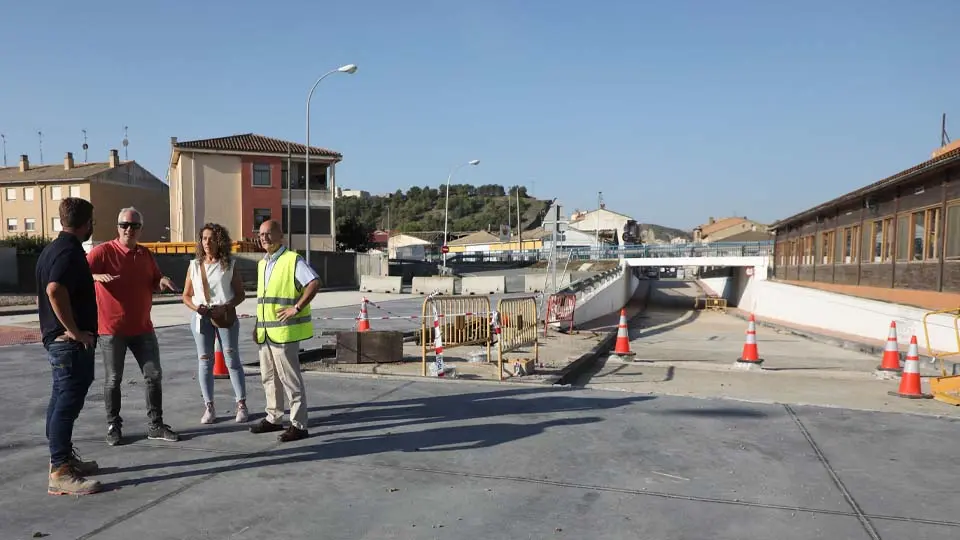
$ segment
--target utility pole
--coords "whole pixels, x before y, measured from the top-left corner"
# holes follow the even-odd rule
[[[596,239],[597,259],[601,258],[600,257],[600,247],[601,247],[599,238],[600,226],[600,213],[602,206],[602,192],[598,192],[598,203],[596,224],[596,228],[595,235]]]
[[[522,236],[522,227],[520,207],[520,203],[519,186],[518,187],[516,195],[517,205],[517,217],[518,221],[517,228],[518,234],[519,248],[521,252],[523,251]]]
[[[7,165],[6,141],[4,134],[0,134],[0,141],[2,141],[3,159],[3,166],[6,167]]]
[[[88,151],[89,147],[87,141],[87,131],[84,129],[82,129],[83,139],[83,143],[82,148],[84,152],[84,163],[88,163]]]
[[[42,165],[44,164],[43,159],[42,141],[43,141],[42,131],[38,130],[39,150],[40,164]]]
[[[288,143],[287,170],[287,175],[286,179],[287,187],[286,191],[287,199],[287,220],[285,233],[289,239],[292,232],[292,189],[291,182],[292,160],[292,147],[291,143]]]

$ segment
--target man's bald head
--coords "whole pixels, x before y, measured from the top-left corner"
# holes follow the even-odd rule
[[[272,235],[282,236],[283,234],[282,228],[280,224],[277,220],[269,219],[262,223],[259,229],[260,232],[268,232]]]
[[[265,221],[260,225],[258,233],[261,246],[269,253],[273,253],[282,245],[283,233],[280,223],[278,221],[270,219]]]

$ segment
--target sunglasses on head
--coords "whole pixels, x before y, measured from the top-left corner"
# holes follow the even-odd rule
[[[118,227],[125,230],[129,228],[134,230],[138,230],[142,228],[142,223],[123,222],[119,222]]]

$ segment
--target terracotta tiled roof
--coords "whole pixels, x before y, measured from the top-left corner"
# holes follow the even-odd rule
[[[730,217],[728,218],[723,218],[713,223],[714,224],[701,225],[701,233],[703,237],[705,237],[718,231],[749,221],[742,217]]]
[[[306,146],[299,143],[277,139],[251,133],[223,137],[179,142],[174,143],[174,148],[187,150],[192,149],[244,153],[269,153],[286,155],[290,151],[294,155],[298,154],[302,155],[306,153]],[[329,149],[311,146],[309,152],[313,155],[335,158],[342,158],[342,154]]]
[[[29,183],[59,181],[71,181],[82,180],[110,169],[110,164],[106,162],[79,164],[69,170],[65,170],[62,163],[51,165],[31,166],[26,172],[20,172],[19,165],[11,167],[0,167],[0,184],[4,183],[25,182]]]
[[[495,243],[500,241],[498,236],[496,236],[486,231],[478,231],[461,238],[449,242],[448,244],[452,246]]]
[[[942,167],[960,160],[960,148],[945,152],[938,156],[869,185],[826,202],[817,206],[776,222],[770,226],[771,230],[779,229],[791,223],[814,215],[839,205],[850,203],[860,198],[907,181],[919,174]]]

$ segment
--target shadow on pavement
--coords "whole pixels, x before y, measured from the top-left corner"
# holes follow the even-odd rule
[[[519,415],[608,410],[656,398],[652,396],[633,396],[621,398],[575,397],[567,395],[549,395],[557,391],[548,389],[512,389],[500,391],[407,399],[383,402],[316,407],[310,411],[344,409],[345,411],[311,421],[312,438],[321,434],[326,440],[309,445],[311,438],[282,448],[161,463],[155,463],[105,469],[104,473],[127,473],[174,467],[198,467],[192,470],[134,478],[104,484],[104,490],[114,490],[125,486],[202,476],[223,472],[262,468],[276,465],[363,456],[391,452],[421,452],[478,449],[492,447],[538,435],[552,427],[590,424],[603,421],[597,416],[563,418],[536,422],[524,421]],[[455,425],[396,432],[388,431],[408,427],[424,427],[437,422],[449,422]],[[464,423],[485,418],[519,418],[519,422]],[[249,435],[260,443],[272,440],[277,434]],[[248,426],[224,426],[220,431],[237,431]],[[519,398],[544,393],[549,394]]]

